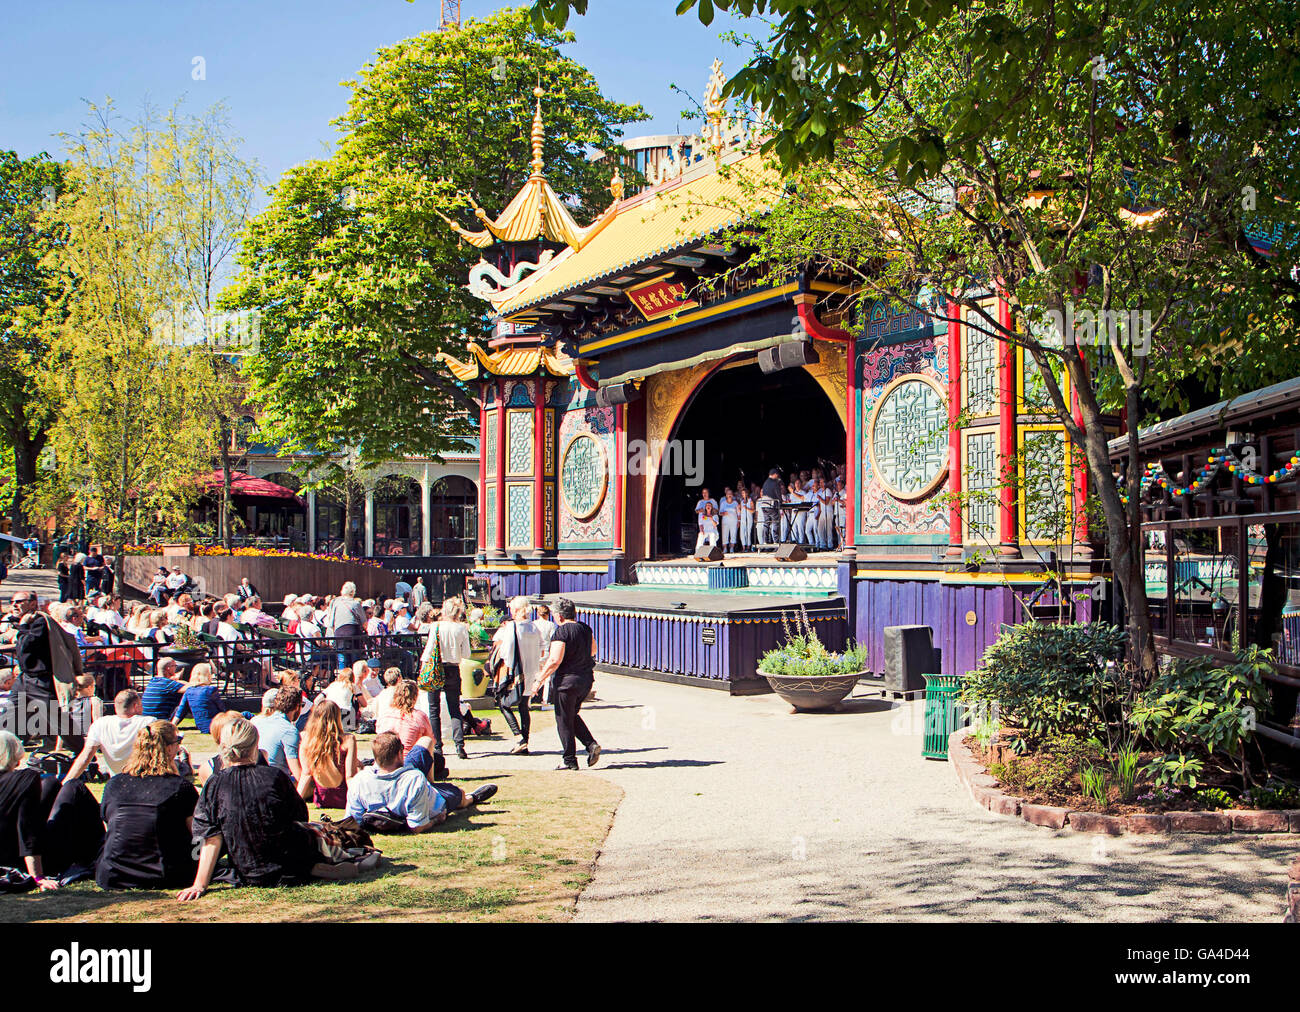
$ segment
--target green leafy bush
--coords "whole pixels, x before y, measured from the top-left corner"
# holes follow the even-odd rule
[[[1244,746],[1253,738],[1256,716],[1267,707],[1268,692],[1264,676],[1271,668],[1271,653],[1252,645],[1230,664],[1208,656],[1176,662],[1159,675],[1139,699],[1130,716],[1135,729],[1159,746],[1184,751],[1202,752],[1209,757],[1223,757],[1241,772],[1245,789],[1248,773]]]
[[[1221,788],[1207,787],[1197,791],[1196,796],[1198,801],[1208,808],[1215,809],[1226,809],[1234,807],[1234,798]]]
[[[1171,753],[1161,759],[1153,760],[1144,769],[1157,786],[1184,787],[1196,787],[1204,771],[1204,761],[1195,757],[1190,757],[1182,753]]]
[[[1124,632],[1106,623],[1049,625],[1031,621],[1004,632],[985,654],[982,667],[967,675],[962,696],[964,703],[977,708],[997,707],[1003,723],[1023,729],[1025,735],[1014,744],[1020,753],[1054,734],[1066,733],[1091,735],[1114,716],[1123,692],[1118,666],[1124,642]]]
[[[1300,808],[1300,787],[1291,783],[1271,778],[1263,785],[1250,787],[1245,796],[1251,807],[1259,809],[1279,809]]]

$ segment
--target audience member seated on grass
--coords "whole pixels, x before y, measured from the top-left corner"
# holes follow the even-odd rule
[[[114,714],[104,716],[92,723],[86,735],[85,745],[64,778],[64,784],[80,779],[91,761],[98,755],[99,768],[111,776],[121,773],[132,752],[137,735],[151,720],[143,714],[140,694],[128,689],[118,693],[114,701]]]
[[[372,742],[374,766],[363,768],[349,784],[347,795],[347,814],[368,831],[399,831],[400,824],[413,833],[426,832],[444,821],[450,813],[482,803],[497,794],[497,784],[487,784],[468,794],[451,783],[432,783],[434,764],[431,737],[423,737],[410,750],[404,750],[402,742],[395,733],[380,733]]]
[[[352,669],[353,676],[352,684],[365,694],[365,705],[362,709],[368,709],[372,706],[374,698],[384,689],[385,684],[382,675],[380,662],[372,660],[354,662]]]
[[[301,776],[298,781],[298,793],[305,800],[325,809],[342,809],[346,807],[348,785],[360,769],[356,736],[345,732],[340,708],[330,699],[321,699],[314,706],[300,745]]]
[[[103,716],[103,702],[96,694],[95,678],[93,674],[83,673],[75,677],[73,683],[73,697],[67,707],[69,734],[61,736],[61,746],[63,750],[77,754],[84,748],[87,734],[94,722]]]
[[[41,890],[58,888],[58,881],[44,878],[47,874],[60,875],[73,869],[89,870],[103,841],[103,826],[99,819],[99,806],[84,784],[77,779],[61,786],[55,777],[44,776],[36,769],[22,767],[26,754],[19,739],[9,731],[0,731],[0,867],[21,869],[34,878]]]
[[[227,708],[220,696],[219,690],[213,684],[213,669],[210,663],[198,663],[190,670],[188,683],[180,702],[171,718],[172,723],[179,725],[180,721],[188,714],[193,716],[195,727],[200,733],[209,734],[212,718]]]
[[[222,729],[221,752],[223,768],[206,782],[194,813],[193,838],[203,840],[193,885],[178,894],[178,901],[198,900],[208,889],[224,846],[241,886],[273,886],[300,883],[312,878],[336,879],[355,878],[367,865],[354,862],[324,863],[319,838],[307,824],[308,809],[289,778],[277,767],[258,765],[258,733],[250,721],[235,717]]]
[[[433,730],[428,715],[423,711],[416,708],[418,690],[415,682],[404,678],[395,686],[391,699],[391,705],[384,717],[376,720],[376,733],[390,732],[396,734],[402,743],[404,757],[422,738],[432,738]]]
[[[251,722],[258,735],[260,748],[266,753],[269,764],[296,779],[302,775],[299,760],[300,732],[295,725],[302,708],[302,692],[296,685],[284,684],[276,693],[270,704],[269,711],[255,718]]]
[[[390,667],[384,670],[382,677],[384,687],[372,700],[368,709],[368,715],[375,721],[378,730],[378,723],[385,718],[395,718],[392,699],[397,685],[403,681],[401,669],[397,667]]]
[[[242,716],[248,720],[247,716],[232,710],[228,710],[216,715],[212,720],[210,733],[214,743],[219,742],[224,728],[233,720]],[[197,774],[200,788],[204,786],[210,778],[223,768],[223,763],[219,751],[198,767]],[[259,750],[257,762],[260,765],[268,765],[265,752]]]
[[[100,888],[181,888],[193,881],[196,868],[191,828],[198,792],[188,780],[178,775],[176,762],[183,737],[168,721],[155,721],[142,729],[121,775],[114,777],[104,789],[99,811],[108,830],[96,864],[95,879]]]
[[[352,721],[354,726],[358,715],[370,701],[368,694],[356,683],[354,669],[345,668],[338,671],[333,682],[324,689],[324,697],[335,703],[344,714]]]
[[[171,718],[179,706],[189,686],[185,681],[181,680],[178,665],[174,658],[166,657],[158,661],[157,672],[146,685],[142,700],[143,712],[146,716],[156,720],[166,720]]]

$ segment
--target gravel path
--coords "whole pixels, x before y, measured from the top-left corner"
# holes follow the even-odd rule
[[[730,699],[723,693],[598,673],[597,700],[584,705],[583,714],[606,751],[592,773],[616,781],[626,792],[589,886],[578,903],[578,921],[871,919],[876,920],[1189,920],[1278,922],[1282,916],[1287,866],[1300,847],[1296,836],[1247,838],[1112,838],[1041,829],[979,809],[958,786],[948,763],[921,760],[921,703],[893,705],[877,696],[856,695],[842,713],[794,715],[775,695]],[[549,769],[558,759],[552,722],[543,716],[533,746],[547,752],[512,761]],[[510,742],[472,742],[470,755],[504,751]]]

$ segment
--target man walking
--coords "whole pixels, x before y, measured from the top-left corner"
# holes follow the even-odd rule
[[[554,702],[557,729],[562,749],[562,762],[556,769],[578,771],[575,738],[583,743],[588,755],[587,764],[590,768],[600,760],[601,748],[579,714],[581,704],[593,687],[596,646],[591,628],[576,618],[576,609],[572,601],[562,598],[557,603],[555,613],[558,624],[552,636],[549,654],[540,674],[534,696],[540,695],[547,683],[553,679],[552,698]]]

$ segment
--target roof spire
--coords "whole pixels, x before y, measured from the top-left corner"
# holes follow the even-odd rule
[[[540,85],[534,88],[533,93],[536,99],[536,105],[532,131],[532,148],[533,156],[531,165],[534,176],[542,176],[544,165],[542,151],[545,135],[540,98],[544,93]]]

